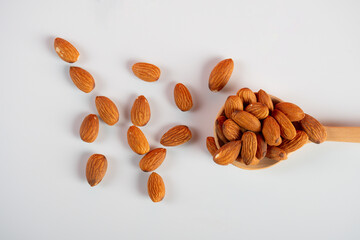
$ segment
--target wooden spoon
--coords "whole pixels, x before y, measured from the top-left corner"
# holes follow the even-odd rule
[[[324,126],[327,132],[327,137],[326,141],[347,142],[360,143],[360,127],[338,127]],[[255,170],[267,168],[272,166],[280,162],[280,161],[273,160],[266,157],[260,161],[257,165],[246,165],[242,162],[236,161],[232,164],[237,167],[248,170]],[[219,140],[216,131],[216,126],[214,126],[214,135],[216,146],[220,148]],[[270,95],[273,101],[274,105],[279,102],[283,102],[282,100],[276,97]],[[222,115],[224,111],[224,105],[218,113],[215,119]]]

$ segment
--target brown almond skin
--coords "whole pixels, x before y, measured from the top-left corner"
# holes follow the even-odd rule
[[[113,125],[117,123],[119,119],[119,113],[117,108],[115,104],[108,98],[104,96],[97,96],[95,100],[96,107],[100,116],[100,117],[105,123],[109,125]]]
[[[289,140],[293,139],[296,135],[296,130],[294,126],[287,116],[279,110],[278,109],[274,109],[274,110],[272,113],[272,115],[278,123],[280,127],[280,135],[284,138]]]
[[[158,174],[154,172],[149,176],[147,185],[148,189],[148,194],[150,198],[153,202],[158,202],[162,201],[165,195],[165,185],[163,180],[161,176]]]
[[[141,95],[135,100],[131,110],[131,122],[136,126],[144,126],[149,122],[151,115],[150,105],[149,104],[146,98],[142,95]]]
[[[281,145],[279,145],[279,149],[280,148],[286,152],[287,154],[291,152],[293,152],[297,150],[306,144],[308,140],[308,136],[305,132],[301,130],[297,130],[297,133],[295,137],[291,140],[284,139]]]
[[[216,145],[214,137],[210,137],[210,136],[206,138],[206,146],[209,152],[213,157],[215,153],[218,149]]]
[[[98,135],[99,129],[99,121],[98,117],[94,114],[89,114],[89,115],[85,117],[81,125],[80,130],[80,135],[81,139],[85,142],[91,143],[95,141]]]
[[[225,115],[227,118],[231,118],[231,115],[234,111],[239,110],[243,110],[243,104],[240,98],[236,95],[231,95],[233,96],[229,96],[226,101],[224,107],[224,111]]]
[[[219,116],[216,120],[215,124],[216,128],[215,126],[216,133],[219,139],[223,144],[228,142],[228,141],[224,135],[223,132],[223,123],[228,119],[224,116]],[[222,145],[221,143],[220,145]]]
[[[253,115],[245,111],[236,111],[232,113],[231,119],[235,122],[241,127],[246,129],[247,130],[255,132],[260,132],[261,130],[261,123],[258,118],[257,118]]]
[[[156,170],[163,162],[166,156],[166,149],[164,148],[156,148],[147,153],[140,161],[139,164],[140,169],[145,172],[148,172]]]
[[[211,73],[209,79],[209,89],[214,92],[217,92],[223,89],[223,88],[228,82],[232,74],[234,66],[234,63],[232,59],[226,59],[221,61],[214,67],[214,68]]]
[[[276,120],[273,117],[269,116],[263,121],[263,124],[262,133],[264,137],[267,144],[271,146],[277,146],[281,144],[280,129],[280,127]]]
[[[130,126],[127,133],[127,137],[128,143],[131,149],[136,153],[140,155],[141,155],[145,154],[149,152],[150,148],[149,144],[144,134],[138,127],[134,126]]]
[[[213,156],[213,158],[214,162],[220,165],[227,165],[235,161],[237,158],[240,152],[241,146],[242,144],[240,140],[236,141],[232,141],[227,143],[217,150]]]
[[[241,158],[246,165],[250,165],[254,159],[257,151],[257,141],[256,134],[252,132],[249,131],[244,133],[241,140],[242,144],[241,154]]]
[[[95,85],[95,81],[91,74],[85,70],[79,67],[77,67],[71,66],[69,72],[71,78],[73,82],[78,88],[79,89],[84,92],[87,93],[91,92],[94,89]]]
[[[268,93],[261,89],[260,89],[257,94],[257,96],[258,102],[262,103],[266,106],[267,106],[270,111],[273,111],[274,109],[273,101],[272,100],[270,96],[270,95],[266,94]]]
[[[86,167],[86,176],[87,180],[91,187],[95,186],[99,183],[100,183],[103,178],[105,175],[107,168],[107,160],[105,156],[100,154],[93,154],[88,160]]]
[[[248,88],[241,88],[237,93],[237,94],[241,99],[244,105],[247,104],[249,104],[257,102],[257,100],[256,96],[254,92]]]
[[[187,126],[183,125],[178,125],[168,130],[162,137],[160,141],[161,144],[165,146],[177,146],[183,144],[187,142],[192,138],[192,134],[190,130]]]
[[[319,144],[325,141],[327,137],[327,133],[325,128],[324,127],[321,123],[311,116],[307,114],[305,114],[305,116],[300,122],[301,125],[303,130],[306,132],[309,138],[309,140],[317,144]]]
[[[286,102],[280,102],[282,103],[277,103],[274,108],[279,110],[287,116],[291,122],[298,121],[302,120],[305,116],[305,114],[301,108],[296,105],[292,103]]]
[[[262,134],[258,133],[256,134],[257,142],[257,146],[256,157],[259,161],[263,159],[266,155],[267,151],[267,144]]]
[[[274,146],[268,146],[266,157],[277,161],[286,160],[287,158],[287,153],[285,151],[278,147]]]
[[[247,106],[245,110],[246,111],[250,113],[256,117],[261,120],[266,118],[269,114],[269,110],[268,107],[263,104],[259,102],[255,102],[257,103],[252,103]]]
[[[229,119],[227,119],[223,124],[223,133],[227,140],[230,141],[240,140],[241,138],[242,133],[240,128],[233,120]]]
[[[158,80],[160,76],[161,72],[159,68],[158,67],[154,65],[149,63],[139,62],[140,63],[136,63],[132,66],[132,70],[135,75],[140,79],[149,82],[153,82]]]
[[[177,83],[174,89],[174,99],[177,106],[181,111],[189,111],[193,106],[193,102],[191,94],[185,85],[181,83]]]
[[[80,55],[77,49],[69,42],[64,39],[60,38],[56,38],[54,41],[54,47],[56,52],[61,59],[69,63],[73,63],[77,61]]]

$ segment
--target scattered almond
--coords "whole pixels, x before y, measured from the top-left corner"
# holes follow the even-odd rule
[[[282,102],[275,105],[275,108],[279,110],[287,116],[291,122],[298,121],[302,120],[305,116],[305,114],[301,108],[296,105],[292,103],[286,102]]]
[[[136,76],[142,80],[149,82],[153,82],[158,80],[160,76],[160,69],[156,66],[152,64],[148,63],[138,62],[140,63],[135,63],[132,67],[133,72]]]
[[[144,134],[138,127],[134,126],[130,126],[127,132],[127,137],[128,143],[131,149],[136,153],[140,155],[141,155],[145,154],[149,152],[150,148],[149,144]]]
[[[136,126],[145,126],[148,122],[150,119],[151,115],[150,106],[146,98],[142,95],[135,100],[131,110],[131,122]]]
[[[296,135],[296,130],[294,126],[287,116],[283,113],[277,109],[273,109],[275,110],[272,113],[272,117],[274,117],[280,127],[280,135],[284,138],[289,140],[293,139]]]
[[[91,74],[85,70],[79,67],[77,67],[71,66],[69,71],[70,75],[71,78],[74,84],[82,91],[86,93],[88,93],[92,91],[94,89],[95,85],[95,81]]]
[[[189,91],[186,87],[186,86],[181,83],[177,83],[174,89],[174,99],[177,106],[181,111],[189,111],[193,106],[192,96],[191,95]]]
[[[281,145],[279,145],[279,148],[283,149],[287,154],[291,152],[293,152],[297,150],[306,144],[308,140],[308,136],[305,131],[297,130],[297,133],[295,137],[291,140],[284,139]]]
[[[267,106],[270,111],[273,111],[274,109],[273,102],[271,98],[264,90],[260,89],[257,94],[257,96],[258,102],[262,103],[266,106]]]
[[[107,160],[105,156],[100,154],[93,154],[88,160],[86,167],[86,177],[88,182],[92,187],[97,185],[97,184],[101,182],[101,181],[105,175],[107,168]]]
[[[235,161],[237,158],[239,154],[241,147],[241,141],[239,140],[240,141],[235,141],[229,142],[227,143],[217,150],[213,156],[213,158],[214,162],[220,165],[227,165]]]
[[[156,148],[147,153],[141,160],[139,163],[139,168],[145,172],[148,172],[156,170],[162,163],[164,160],[166,156],[166,149],[164,148]]]
[[[228,82],[232,74],[234,66],[234,63],[232,59],[225,59],[220,62],[215,66],[210,75],[209,80],[209,89],[214,92],[217,92],[221,90]]]
[[[266,118],[269,114],[269,110],[268,107],[263,104],[259,102],[255,102],[248,105],[245,110],[246,111],[250,113],[256,117],[261,120]]]
[[[301,126],[308,136],[310,141],[319,144],[325,141],[327,137],[327,133],[325,128],[324,127],[321,123],[311,116],[307,114],[305,114],[305,116],[300,122]]]
[[[259,161],[263,159],[266,155],[267,151],[267,143],[266,143],[262,134],[258,133],[256,134],[257,142],[257,146],[256,157]]]
[[[192,134],[190,130],[187,126],[183,125],[178,125],[168,130],[162,137],[160,141],[161,144],[165,146],[175,146],[183,144],[187,142],[192,138]]]
[[[54,41],[54,47],[56,52],[61,59],[67,62],[72,63],[76,62],[78,59],[80,54],[79,53],[75,47],[69,42],[61,38],[56,38]]]
[[[246,129],[247,130],[255,132],[260,132],[261,130],[261,124],[258,118],[257,118],[253,115],[245,111],[236,111],[232,113],[231,119],[235,122],[241,127]]]
[[[209,152],[213,157],[215,153],[218,149],[216,145],[214,137],[209,137],[211,136],[207,137],[206,142],[206,146]]]
[[[226,101],[224,107],[224,111],[225,115],[227,118],[231,118],[231,115],[234,111],[239,110],[243,110],[243,104],[241,100],[237,95],[232,95],[234,96],[229,96]]]
[[[242,141],[241,158],[246,165],[247,165],[251,164],[255,157],[257,150],[257,138],[255,133],[248,131],[249,132],[245,132],[242,136],[241,143]]]
[[[154,172],[149,176],[148,181],[148,194],[150,198],[153,202],[159,202],[164,199],[165,193],[165,185],[163,180],[161,176],[158,174]]]
[[[237,94],[240,98],[245,106],[245,104],[249,104],[257,102],[256,96],[254,92],[248,88],[241,88],[237,93]]]
[[[223,124],[223,133],[227,140],[230,141],[240,140],[241,138],[242,133],[240,128],[233,120],[229,119],[227,119]]]
[[[91,143],[95,141],[98,135],[99,129],[99,121],[98,117],[94,114],[89,114],[89,115],[85,117],[81,125],[80,130],[80,136],[82,140],[86,142]]]
[[[277,161],[286,160],[287,158],[287,153],[285,151],[278,147],[274,146],[268,146],[266,157]]]
[[[109,125],[113,125],[117,123],[119,119],[119,113],[117,108],[115,104],[108,98],[104,96],[97,96],[95,100],[97,110],[102,120]]]
[[[264,137],[267,144],[271,146],[277,146],[281,144],[280,129],[280,127],[276,120],[273,117],[269,116],[263,121],[263,124],[262,133]]]
[[[216,119],[215,126],[216,126],[215,129],[217,135],[219,139],[222,143],[227,143],[228,141],[224,135],[223,132],[223,123],[228,119],[224,116],[220,116]],[[221,143],[220,145],[222,145]]]

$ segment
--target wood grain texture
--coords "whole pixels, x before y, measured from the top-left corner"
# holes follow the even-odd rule
[[[360,127],[337,127],[325,126],[326,132],[327,132],[327,136],[326,141],[349,142],[356,143],[360,143]]]

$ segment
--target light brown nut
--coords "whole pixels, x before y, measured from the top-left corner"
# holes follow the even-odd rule
[[[268,146],[266,157],[277,161],[286,160],[287,158],[287,153],[285,151],[278,147],[274,146]]]
[[[79,67],[77,67],[71,66],[69,72],[71,78],[74,84],[82,91],[86,93],[88,93],[92,91],[94,89],[95,85],[95,81],[91,74],[85,70]]]
[[[96,107],[101,119],[106,123],[109,125],[113,125],[117,123],[119,119],[119,113],[117,108],[115,104],[108,98],[104,96],[97,96],[95,100]]]
[[[293,152],[297,150],[306,144],[308,140],[308,136],[305,131],[297,130],[297,133],[295,137],[291,140],[284,139],[281,145],[279,145],[279,148],[283,149],[287,154],[291,152]]]
[[[174,91],[174,99],[177,106],[181,111],[189,111],[193,106],[193,102],[192,97],[189,91],[186,87],[186,86],[180,83],[179,83],[175,86]]]
[[[156,148],[147,153],[140,161],[139,164],[140,169],[145,172],[150,172],[156,170],[163,162],[166,156],[166,149],[164,148]]]
[[[245,111],[236,111],[232,113],[231,119],[235,122],[241,127],[246,129],[247,130],[255,132],[260,132],[261,130],[261,123],[258,118],[257,118],[253,115]]]
[[[230,141],[240,140],[241,138],[242,133],[240,128],[233,120],[229,119],[227,119],[223,124],[223,133],[227,140]]]
[[[257,103],[252,103],[247,106],[245,110],[246,111],[250,113],[256,117],[261,120],[266,118],[269,114],[269,110],[268,107],[263,104],[259,102],[255,102]]]
[[[223,123],[228,119],[224,116],[220,116],[216,119],[215,126],[215,130],[217,135],[219,139],[219,140],[223,143],[219,145],[223,145],[223,144],[228,142],[228,141],[224,135],[223,132]]]
[[[251,164],[255,157],[257,150],[257,141],[256,134],[252,132],[248,131],[243,134],[241,142],[242,142],[241,157],[241,158],[246,165],[247,165]]]
[[[294,126],[291,121],[290,121],[286,115],[277,109],[274,109],[273,113],[272,111],[272,117],[274,117],[280,127],[280,133],[282,137],[289,140],[293,139],[296,135],[296,130]]]
[[[144,134],[138,127],[134,126],[130,126],[127,132],[127,138],[128,144],[133,151],[138,154],[141,155],[145,154],[149,152],[150,148],[149,144]]]
[[[301,108],[296,105],[292,103],[286,102],[280,102],[282,103],[277,103],[274,108],[279,110],[287,116],[291,122],[298,121],[302,120],[305,116],[305,114]]]
[[[226,101],[224,107],[224,111],[225,115],[227,118],[231,118],[231,115],[234,111],[239,110],[243,110],[243,104],[240,98],[236,95],[231,95],[233,96],[229,96]]]
[[[135,100],[131,110],[131,122],[136,126],[144,126],[149,122],[151,115],[150,106],[146,98],[142,95]]]
[[[241,146],[242,145],[240,140],[236,141],[229,142],[227,143],[217,150],[213,156],[213,158],[214,162],[220,165],[227,165],[235,161],[237,158],[240,152]]]
[[[262,103],[267,106],[270,111],[273,111],[274,109],[274,107],[273,102],[271,98],[264,90],[260,89],[257,94],[257,96],[258,102]]]
[[[69,42],[64,39],[60,38],[56,38],[54,41],[54,47],[56,52],[61,59],[67,62],[72,63],[76,62],[78,59],[80,54],[79,53],[75,47]]]
[[[92,187],[97,185],[97,184],[101,182],[101,181],[105,175],[107,168],[107,164],[108,166],[107,160],[105,156],[100,154],[93,154],[88,160],[86,167],[86,177],[88,182]]]
[[[257,141],[257,146],[256,157],[259,161],[263,159],[266,155],[267,149],[267,143],[266,143],[264,138],[261,133],[257,133],[256,135]]]
[[[324,127],[321,123],[311,116],[307,114],[305,114],[305,116],[300,122],[301,126],[308,136],[310,141],[319,144],[325,141],[327,137],[327,133],[325,128]]]
[[[217,92],[221,90],[228,82],[232,74],[234,66],[234,63],[232,59],[227,59],[220,61],[214,68],[211,73],[209,79],[209,89],[214,92]]]
[[[241,88],[237,93],[237,94],[240,98],[242,101],[244,105],[253,103],[257,102],[256,96],[254,92],[248,88]]]
[[[85,117],[81,125],[80,130],[80,136],[82,140],[86,142],[91,143],[95,141],[98,135],[99,129],[99,121],[98,117],[94,114],[89,114],[89,115]]]
[[[276,120],[273,117],[269,116],[263,121],[262,133],[264,137],[267,144],[271,146],[277,146],[281,144],[280,129],[280,127]]]
[[[139,62],[140,63],[136,63],[132,66],[132,70],[135,75],[140,79],[149,82],[153,82],[158,80],[160,76],[161,72],[159,68],[158,67],[154,65],[149,63]]]
[[[177,146],[183,144],[187,142],[192,138],[192,134],[190,130],[187,126],[183,125],[178,125],[168,130],[162,137],[160,141],[161,144],[165,146]]]
[[[148,187],[148,194],[150,198],[153,202],[158,202],[162,201],[165,195],[165,185],[163,180],[161,176],[158,174],[154,172],[149,176],[147,185]]]
[[[209,152],[213,157],[215,153],[218,149],[216,145],[214,137],[209,137],[211,136],[207,137],[206,142],[206,146]]]

